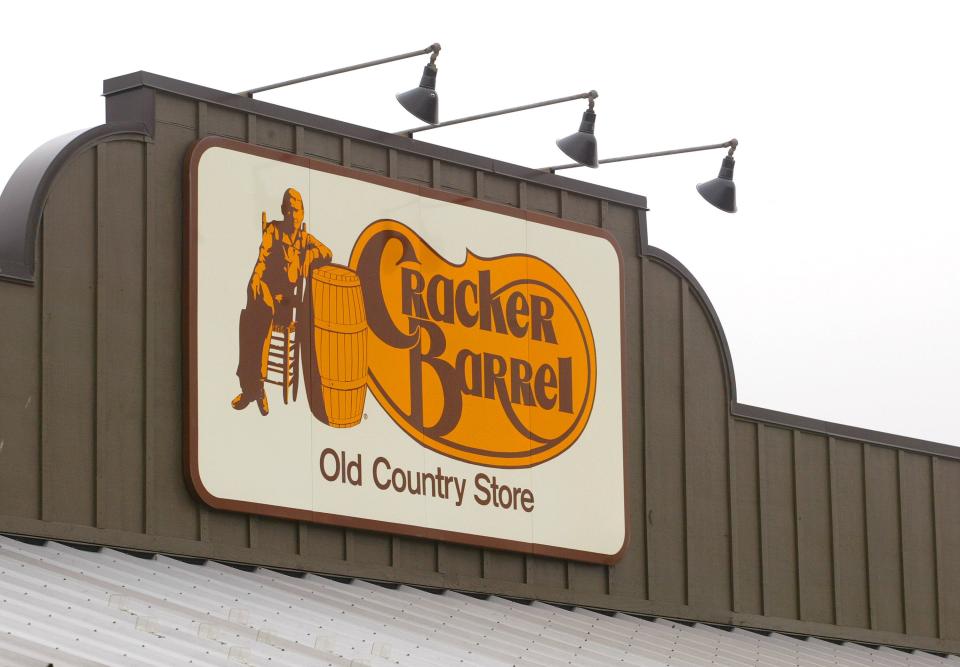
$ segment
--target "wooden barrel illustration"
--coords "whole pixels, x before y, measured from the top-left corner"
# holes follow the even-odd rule
[[[329,264],[313,270],[311,274],[311,289],[310,302],[313,321],[311,347],[306,356],[310,357],[311,373],[307,389],[312,411],[317,418],[333,427],[344,428],[358,424],[362,418],[366,393],[367,371],[367,342],[368,330],[360,281],[356,273],[344,266]]]

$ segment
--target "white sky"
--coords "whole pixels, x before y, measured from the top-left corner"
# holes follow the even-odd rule
[[[6,8],[0,41],[3,95],[0,182],[5,182],[22,158],[51,136],[103,123],[102,79],[141,69],[224,90],[238,90],[424,47],[437,40],[444,46],[438,62],[441,120],[596,89],[600,154],[604,157],[740,139],[736,177],[740,212],[724,215],[698,198],[693,184],[716,176],[723,152],[717,151],[568,171],[567,175],[647,195],[650,242],[679,258],[697,277],[716,306],[732,351],[741,402],[827,420],[960,445],[960,218],[955,205],[960,172],[958,4],[947,2],[751,2],[483,2],[467,3],[358,2],[190,3],[169,0],[136,7],[133,3],[16,3]],[[392,132],[421,124],[393,102],[393,93],[415,86],[427,56],[260,95],[261,99]],[[425,133],[421,139],[529,166],[567,163],[553,141],[575,130],[585,104],[579,102]]]

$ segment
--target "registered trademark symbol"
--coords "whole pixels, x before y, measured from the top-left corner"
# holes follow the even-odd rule
[[[366,413],[364,413],[362,417],[365,421],[368,418],[368,414]]]

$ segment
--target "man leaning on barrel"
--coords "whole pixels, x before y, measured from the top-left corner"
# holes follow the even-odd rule
[[[242,410],[255,400],[262,415],[268,415],[269,408],[264,386],[272,325],[287,326],[292,320],[296,288],[301,282],[313,262],[329,263],[332,257],[330,249],[306,231],[304,223],[304,209],[302,197],[296,189],[290,187],[284,192],[281,208],[283,220],[264,222],[258,258],[248,284],[246,296],[246,307],[241,311],[239,323],[239,359],[237,371],[241,392],[232,401],[232,408]]]

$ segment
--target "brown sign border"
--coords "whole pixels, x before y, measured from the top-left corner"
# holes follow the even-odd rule
[[[610,232],[548,215],[481,200],[270,148],[214,136],[194,141],[187,150],[184,163],[184,252],[182,294],[183,311],[184,435],[184,472],[188,486],[200,501],[215,509],[282,518],[436,540],[441,540],[474,546],[601,564],[613,564],[622,558],[630,541],[626,449],[626,430],[625,353],[623,256],[619,246]],[[620,548],[615,554],[607,554],[388,522],[238,500],[223,499],[213,495],[205,488],[199,475],[198,452],[197,357],[197,221],[198,197],[197,168],[204,152],[215,146],[388,187],[420,196],[488,211],[602,238],[609,242],[617,254],[620,283],[621,394],[622,406],[622,453],[624,472],[624,539]]]

